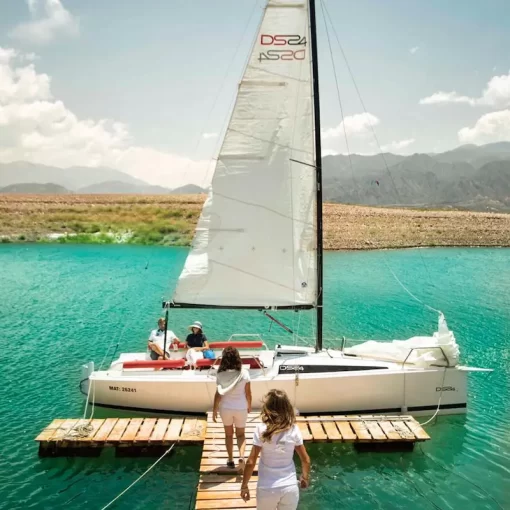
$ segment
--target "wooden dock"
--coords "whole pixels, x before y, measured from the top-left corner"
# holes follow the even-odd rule
[[[380,417],[376,416],[339,416],[320,416],[298,417],[297,422],[305,442],[345,442],[369,446],[411,447],[416,442],[430,440],[429,436],[412,416],[403,416]],[[221,422],[213,423],[211,412],[207,414],[207,427],[200,467],[200,479],[197,490],[195,510],[256,508],[256,485],[258,470],[258,464],[249,485],[252,499],[246,503],[239,497],[242,478],[241,468],[230,469],[226,465],[228,459],[225,443],[224,431]],[[251,449],[255,427],[261,422],[258,414],[252,413],[248,418],[246,429],[246,457]],[[239,458],[236,442],[234,437],[234,460]]]
[[[206,433],[206,418],[132,418],[82,419],[56,419],[38,435],[36,439],[39,443],[39,452],[41,456],[76,455],[99,454],[102,448],[109,447],[114,447],[121,453],[139,452],[144,451],[156,453],[161,449],[177,442],[184,444],[203,444]]]
[[[237,464],[233,470],[225,466],[228,459],[222,422],[213,423],[212,413],[208,413],[206,418],[116,418],[85,420],[73,419],[56,419],[37,436],[40,455],[46,456],[69,455],[98,455],[104,447],[115,447],[119,455],[161,454],[172,444],[203,444],[195,508],[198,510],[256,508],[257,465],[250,483],[252,500],[246,503],[239,497],[242,478],[242,468]],[[298,417],[297,422],[305,442],[339,442],[352,443],[359,448],[368,447],[372,449],[411,449],[415,442],[430,440],[429,436],[412,416],[349,416],[335,415]],[[256,413],[250,413],[246,427],[246,459],[252,447],[254,430],[260,422],[260,416]],[[238,462],[239,454],[234,436],[234,459]]]

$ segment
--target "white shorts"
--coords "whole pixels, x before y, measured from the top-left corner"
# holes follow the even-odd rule
[[[247,419],[247,410],[237,410],[229,409],[221,410],[220,408],[220,416],[224,426],[230,426],[235,425],[236,428],[245,428]]]
[[[191,365],[195,366],[198,359],[203,359],[203,351],[196,351],[192,349],[189,349],[186,354],[186,359],[190,365]]]
[[[290,486],[271,489],[257,488],[257,510],[296,510],[299,502],[299,489],[297,484]]]

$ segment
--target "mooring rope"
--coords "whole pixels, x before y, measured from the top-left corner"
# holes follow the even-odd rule
[[[169,454],[174,447],[178,443],[174,443],[166,450],[164,454],[160,457],[141,475],[131,484],[111,501],[101,509],[104,510],[111,506],[112,504],[120,498],[127,492],[158,464],[167,454]]]

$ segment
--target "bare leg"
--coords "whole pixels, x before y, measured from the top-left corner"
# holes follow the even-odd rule
[[[163,355],[163,351],[159,346],[152,343],[153,344],[149,344],[149,349],[158,354],[159,358],[157,359],[164,359]]]
[[[233,461],[233,438],[234,430],[233,425],[229,425],[231,426],[224,426],[225,434],[225,440],[228,457],[228,461]]]
[[[240,459],[244,459],[245,455],[246,439],[245,432],[245,428],[237,428],[237,426],[235,432],[236,434],[237,442],[239,453]]]

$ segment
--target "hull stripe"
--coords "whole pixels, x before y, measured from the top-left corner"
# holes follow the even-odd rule
[[[96,401],[95,406],[114,409],[139,411],[144,412],[167,414],[189,415],[193,416],[202,415],[207,413],[193,412],[188,412],[167,410],[122,406],[97,403]],[[343,411],[333,411],[323,412],[323,414],[331,414],[335,412],[340,413],[343,415],[360,414],[379,414],[400,413],[402,408],[371,409]],[[434,411],[437,409],[437,405],[431,405],[429,406],[424,406],[408,407],[407,412]],[[440,405],[440,410],[457,409],[467,409],[467,403],[458,403],[456,404],[446,404]],[[314,413],[301,413],[302,416],[313,416],[321,413],[319,411]]]

